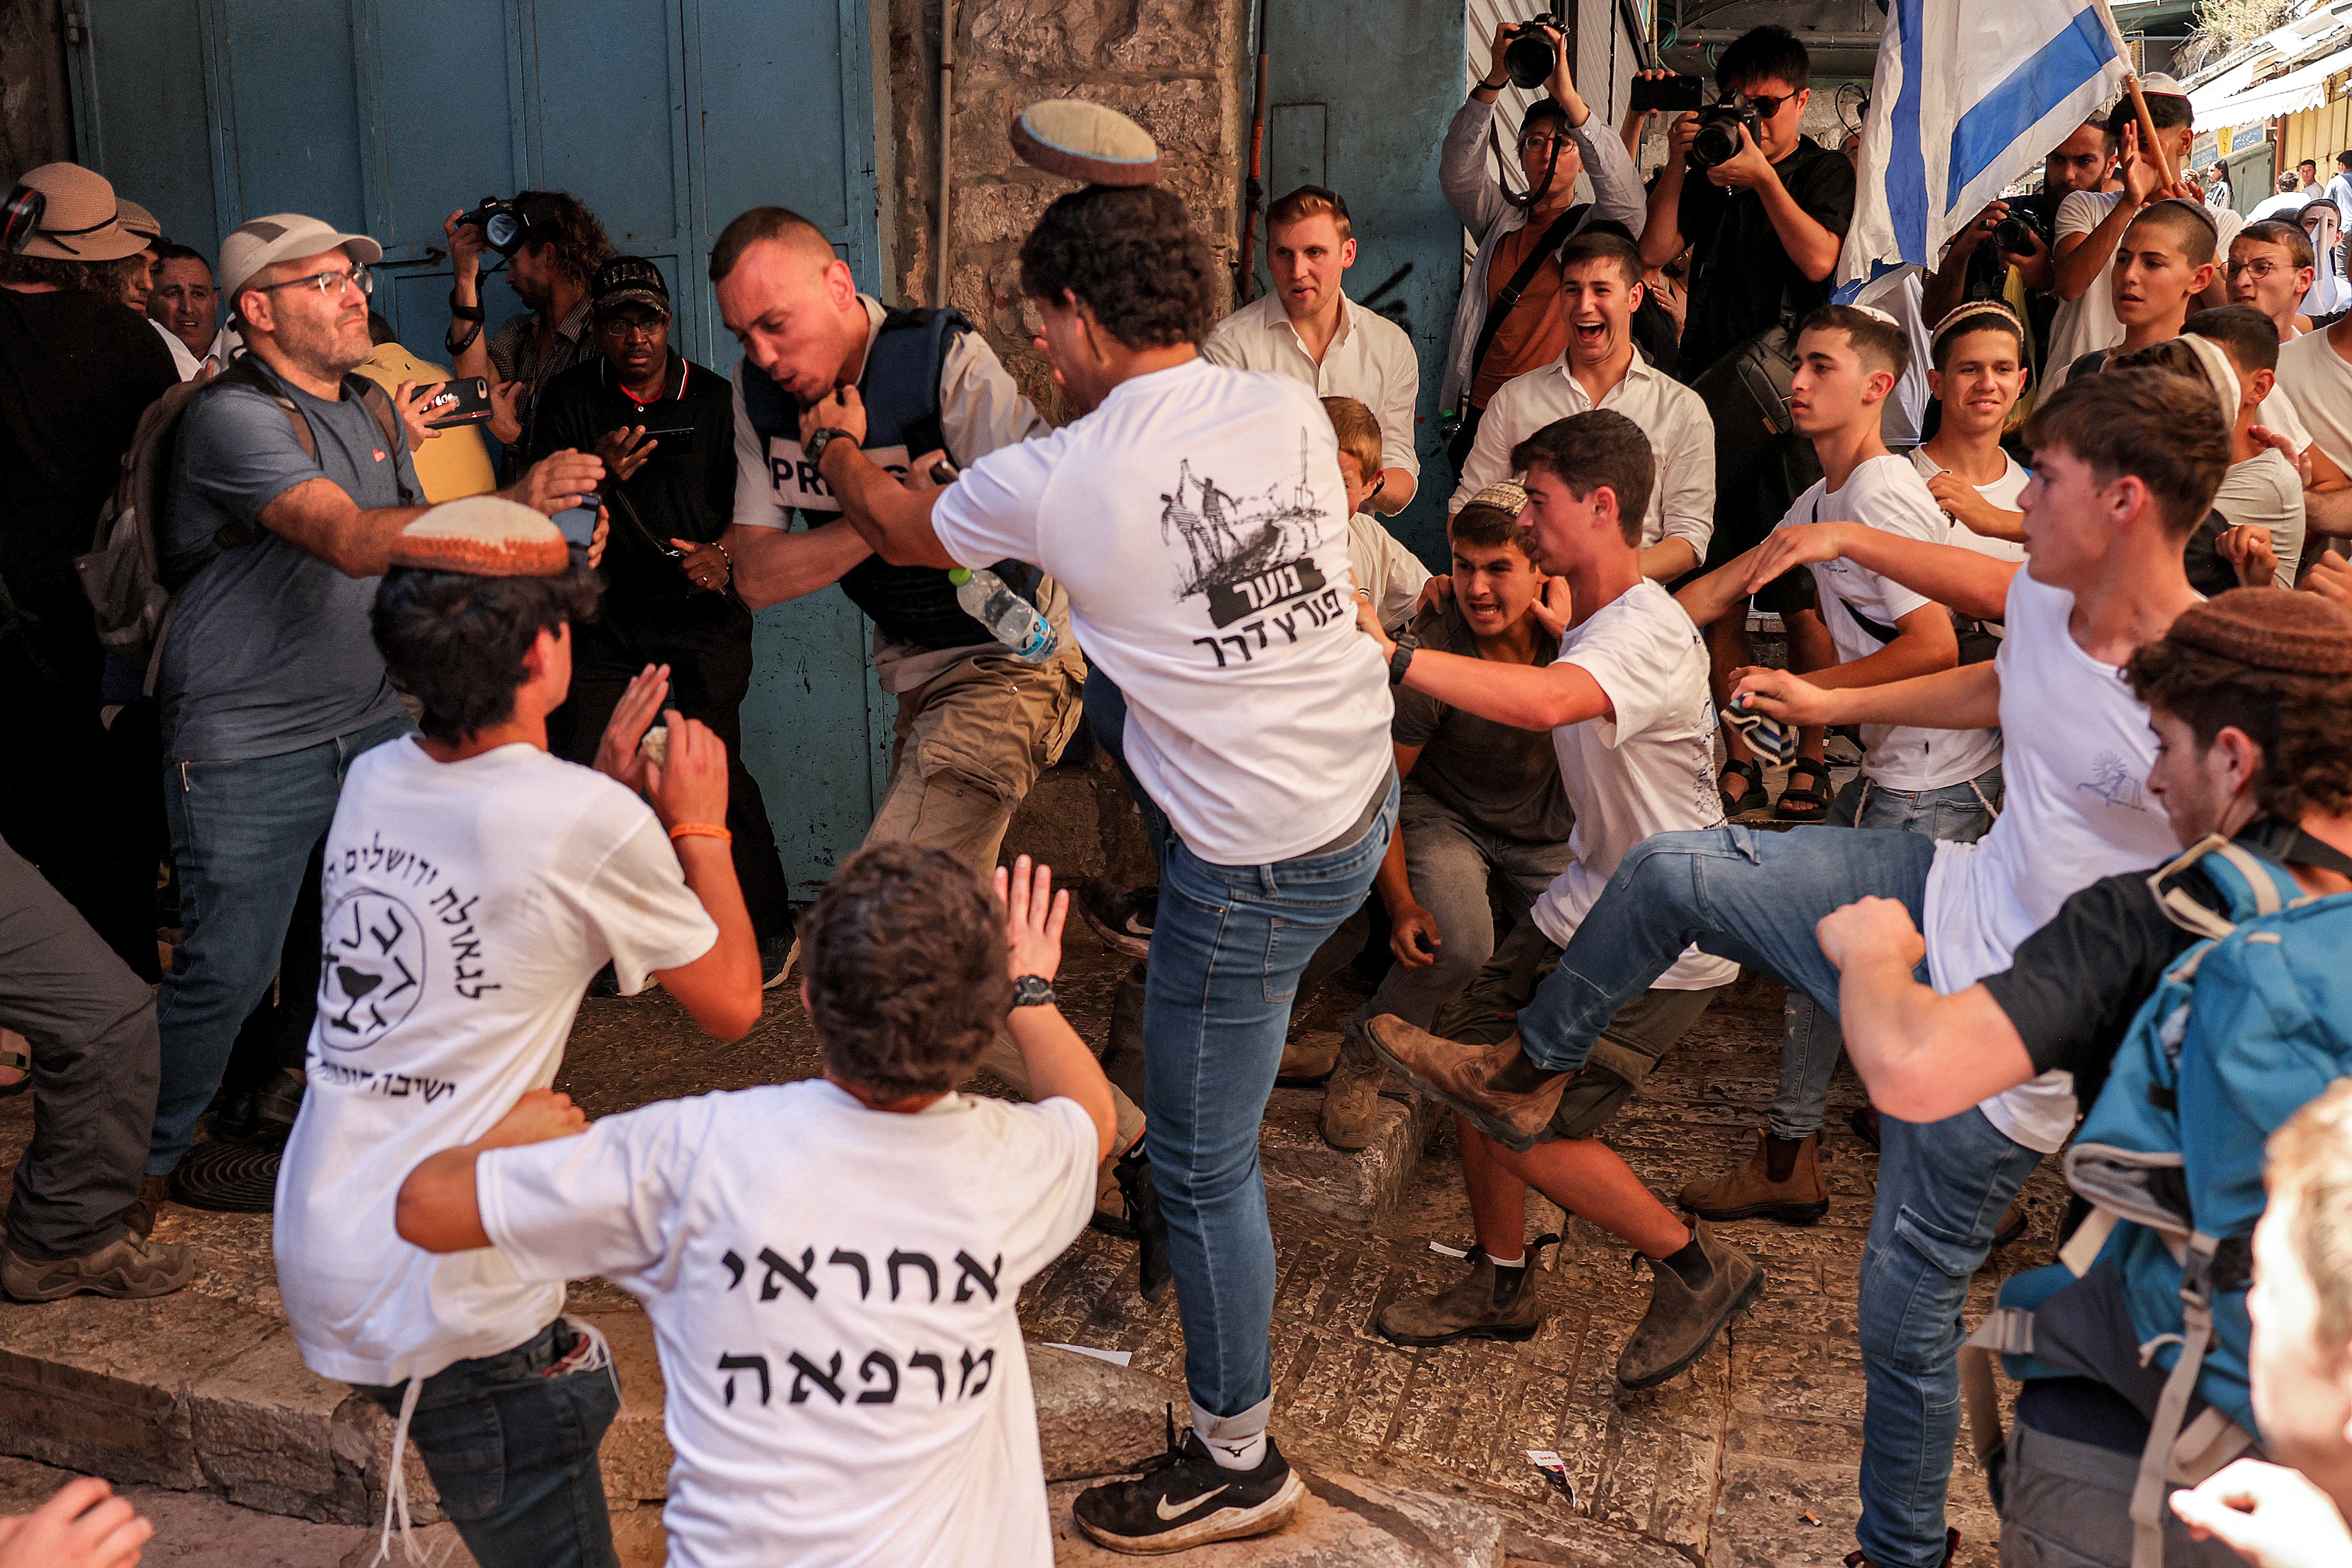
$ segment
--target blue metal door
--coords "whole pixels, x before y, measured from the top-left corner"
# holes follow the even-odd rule
[[[1345,278],[1349,297],[1394,321],[1410,333],[1422,362],[1416,447],[1423,466],[1415,501],[1389,525],[1433,569],[1445,561],[1444,505],[1454,485],[1437,426],[1437,395],[1463,270],[1461,226],[1445,204],[1437,179],[1440,145],[1452,115],[1462,100],[1463,0],[1386,0],[1338,12],[1297,0],[1265,0],[1265,48],[1269,60],[1264,186],[1268,200],[1310,182],[1337,190],[1348,203],[1360,256]],[[1271,289],[1261,229],[1257,290]]]
[[[171,237],[215,256],[220,237],[251,216],[304,211],[385,245],[375,302],[408,347],[440,359],[449,280],[442,224],[449,211],[523,188],[567,188],[595,209],[617,249],[656,259],[669,279],[677,310],[673,341],[682,353],[724,373],[738,358],[706,279],[709,249],[729,220],[751,205],[788,205],[823,227],[869,291],[879,275],[868,21],[849,0],[97,0],[85,17],[73,63],[78,131],[85,160],[155,213]],[[762,785],[795,892],[806,897],[865,832],[887,761],[890,710],[868,674],[865,618],[835,591],[761,615],[753,690],[744,712],[746,758]],[[492,324],[520,308],[509,289],[485,280]]]

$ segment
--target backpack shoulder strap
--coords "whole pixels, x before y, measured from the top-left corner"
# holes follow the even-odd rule
[[[405,447],[404,428],[389,393],[380,383],[355,374],[347,374],[342,380],[345,396],[357,396],[372,416],[386,442],[402,506],[417,505],[417,499],[400,477],[399,463]]]
[[[297,442],[310,459],[317,461],[317,443],[305,416],[250,353],[239,355],[208,384],[208,388],[236,384],[259,393],[278,407],[287,419]]]
[[[1589,212],[1591,204],[1578,204],[1559,216],[1549,226],[1496,296],[1489,309],[1473,352],[1464,391],[1465,400],[1468,384],[1474,383],[1503,321],[1509,315],[1541,266],[1568,240]]]

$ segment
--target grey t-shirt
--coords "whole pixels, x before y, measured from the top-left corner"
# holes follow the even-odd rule
[[[263,527],[258,515],[273,500],[304,480],[325,476],[365,510],[403,505],[401,486],[422,497],[403,437],[387,448],[382,428],[358,398],[326,403],[289,384],[283,389],[307,419],[319,450],[316,461],[303,452],[282,410],[257,391],[232,384],[200,392],[181,422],[159,540],[167,570],[207,551],[224,526],[240,525],[256,534],[204,564],[180,593],[166,636],[158,683],[167,758],[175,761],[245,761],[299,750],[404,714],[370,633],[368,616],[379,580],[348,578],[337,567]]]
[[[1498,836],[1524,843],[1560,843],[1569,839],[1574,818],[1559,772],[1559,762],[1549,731],[1527,731],[1479,717],[1407,687],[1398,687],[1391,731],[1395,743],[1423,750],[1406,783]],[[1412,627],[1423,648],[1473,658],[1480,657],[1475,637],[1451,597],[1423,610]],[[1537,627],[1537,666],[1549,665],[1558,649]]]

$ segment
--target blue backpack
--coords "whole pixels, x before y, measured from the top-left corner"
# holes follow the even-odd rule
[[[1964,1354],[1964,1393],[1980,1460],[1996,1475],[2000,1446],[1991,1394],[1990,1352],[2018,1379],[2091,1373],[2117,1385],[2145,1367],[2138,1392],[2155,1396],[2134,1500],[2134,1568],[2160,1566],[2166,1482],[2193,1486],[2258,1441],[2248,1382],[2250,1328],[2245,1302],[2252,1233],[2264,1207],[2264,1147],[2271,1133],[2336,1079],[2352,1073],[2352,896],[2305,895],[2282,864],[2216,836],[2200,842],[2150,878],[2150,887],[2173,922],[2203,939],[2176,960],[2139,1011],[2063,1163],[2066,1182],[2095,1208],[2051,1266],[2011,1278]],[[2115,1325],[2117,1298],[2130,1326],[2122,1377],[2081,1352],[2084,1323]],[[2219,908],[2199,902],[2172,883],[2195,866],[2220,893]],[[2340,860],[2327,850],[2291,858]],[[2282,853],[2302,837],[2286,829]]]

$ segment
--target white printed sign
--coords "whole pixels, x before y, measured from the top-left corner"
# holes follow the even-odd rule
[[[824,513],[838,513],[843,510],[795,438],[772,435],[768,446],[772,498],[777,506]],[[866,458],[902,479],[910,469],[910,457],[904,446],[864,448]]]

